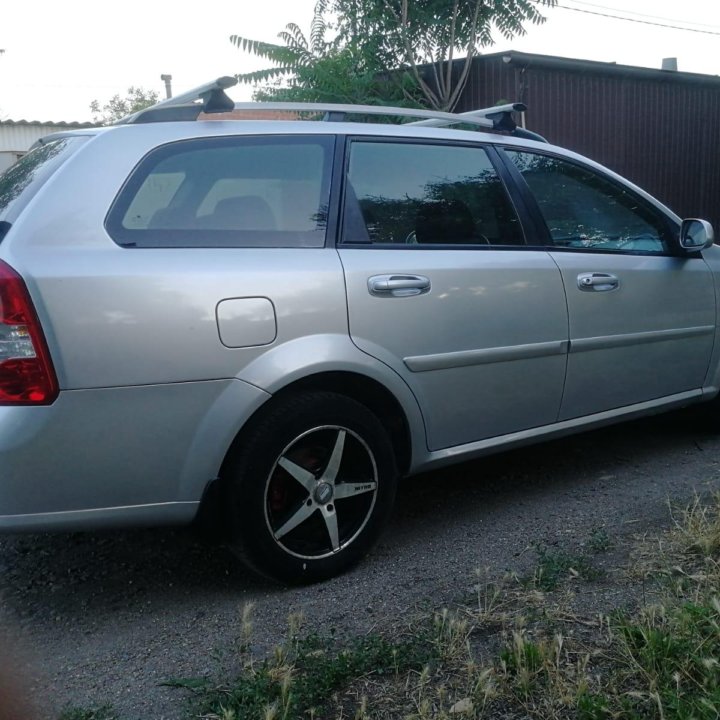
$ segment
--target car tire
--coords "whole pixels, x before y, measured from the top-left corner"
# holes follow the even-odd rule
[[[346,396],[329,392],[304,392],[270,403],[240,439],[240,449],[227,467],[226,482],[232,548],[247,565],[264,576],[290,584],[312,583],[330,578],[346,570],[367,553],[389,518],[397,486],[397,472],[392,445],[380,421],[366,406]]]

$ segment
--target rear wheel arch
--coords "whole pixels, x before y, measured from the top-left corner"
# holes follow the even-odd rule
[[[358,373],[343,371],[318,373],[293,382],[276,392],[259,408],[253,414],[238,432],[225,458],[223,469],[241,446],[244,438],[249,434],[266,413],[271,411],[276,404],[283,403],[290,397],[307,391],[330,392],[345,396],[367,407],[383,426],[391,441],[398,471],[401,476],[409,471],[412,454],[412,443],[409,423],[404,410],[394,394],[378,381]]]

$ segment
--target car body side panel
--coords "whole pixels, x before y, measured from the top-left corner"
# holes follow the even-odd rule
[[[720,391],[720,324],[716,322],[714,346],[707,375],[704,384],[707,397],[712,397]],[[707,264],[711,272],[714,287],[716,314],[718,306],[720,302],[720,246],[714,245],[702,252],[703,259]],[[716,234],[720,228],[715,230]]]
[[[227,249],[120,249],[108,239],[92,249],[63,247],[61,237],[57,245],[43,249],[42,257],[20,254],[10,262],[26,278],[48,340],[62,390],[232,378],[241,375],[242,368],[274,346],[318,332],[347,333],[344,288],[339,260],[333,249]],[[216,308],[222,301],[239,298],[267,298],[274,308],[277,320],[277,334],[273,342],[250,347],[227,347],[221,340]],[[250,318],[246,319],[248,337],[258,336]],[[239,344],[243,340],[241,327],[234,327]]]
[[[381,360],[400,374],[418,399],[427,425],[429,449],[434,450],[556,422],[565,374],[567,346],[567,308],[558,269],[545,251],[477,250],[443,249],[340,249],[346,276],[351,336],[358,347]],[[368,281],[372,276],[389,274],[428,277],[431,287],[428,293],[402,297],[375,297],[369,292]]]
[[[550,425],[525,430],[428,453],[419,469],[427,471],[499,452],[569,435],[690,405],[703,401],[703,391],[699,389],[676,394],[671,396],[626,406],[582,417],[559,421]]]
[[[565,420],[664,397],[703,387],[714,342],[716,318],[714,285],[708,265],[699,257],[693,258],[573,252],[552,252],[563,274],[568,301],[570,325],[570,348],[567,377],[560,419]],[[580,288],[578,278],[589,273],[603,273],[617,278],[618,288],[607,291]]]
[[[246,382],[220,381],[61,392],[54,405],[43,407],[0,407],[0,527],[13,516],[184,501],[198,502],[206,485],[216,477],[228,446],[242,421],[269,396]],[[227,411],[231,405],[237,409],[234,417]]]

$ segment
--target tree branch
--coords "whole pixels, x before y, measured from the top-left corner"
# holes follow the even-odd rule
[[[452,80],[452,67],[453,51],[455,43],[456,27],[458,19],[458,0],[454,0],[453,4],[451,28],[448,57],[447,62],[445,87],[450,88]],[[443,95],[446,96],[446,90],[443,90]]]
[[[459,99],[460,95],[464,89],[468,79],[473,60],[477,53],[475,41],[480,10],[483,0],[477,0],[471,26],[471,32],[469,36],[466,52],[466,57],[459,78],[453,91],[448,99],[447,110],[452,111]]]
[[[444,98],[447,90],[444,77],[442,71],[442,59],[444,51],[438,59],[431,56],[431,61],[430,65],[432,69],[433,74],[440,99]]]
[[[383,0],[383,4],[397,22],[399,26],[400,38],[403,44],[404,49],[405,61],[409,65],[412,76],[431,105],[436,109],[440,109],[440,99],[438,96],[422,77],[418,69],[417,63],[408,32],[407,31],[408,25],[409,7],[408,0],[402,0],[401,5],[401,14],[399,17],[390,4],[388,0]]]

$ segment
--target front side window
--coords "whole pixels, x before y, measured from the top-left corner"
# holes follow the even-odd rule
[[[628,189],[595,171],[580,165],[543,154],[505,150],[507,154],[521,173],[534,197],[546,224],[554,246],[608,252],[626,252],[660,254],[668,252],[670,245],[670,233],[668,219],[648,202]]]
[[[343,242],[385,245],[519,245],[524,243],[520,222],[500,180],[484,148],[441,144],[400,143],[362,140],[353,142],[350,149],[344,207]]]
[[[333,139],[325,136],[240,137],[197,139],[168,144],[150,153],[140,164],[124,187],[109,214],[106,225],[111,237],[121,245],[141,247],[322,247],[325,241],[330,185]]]

